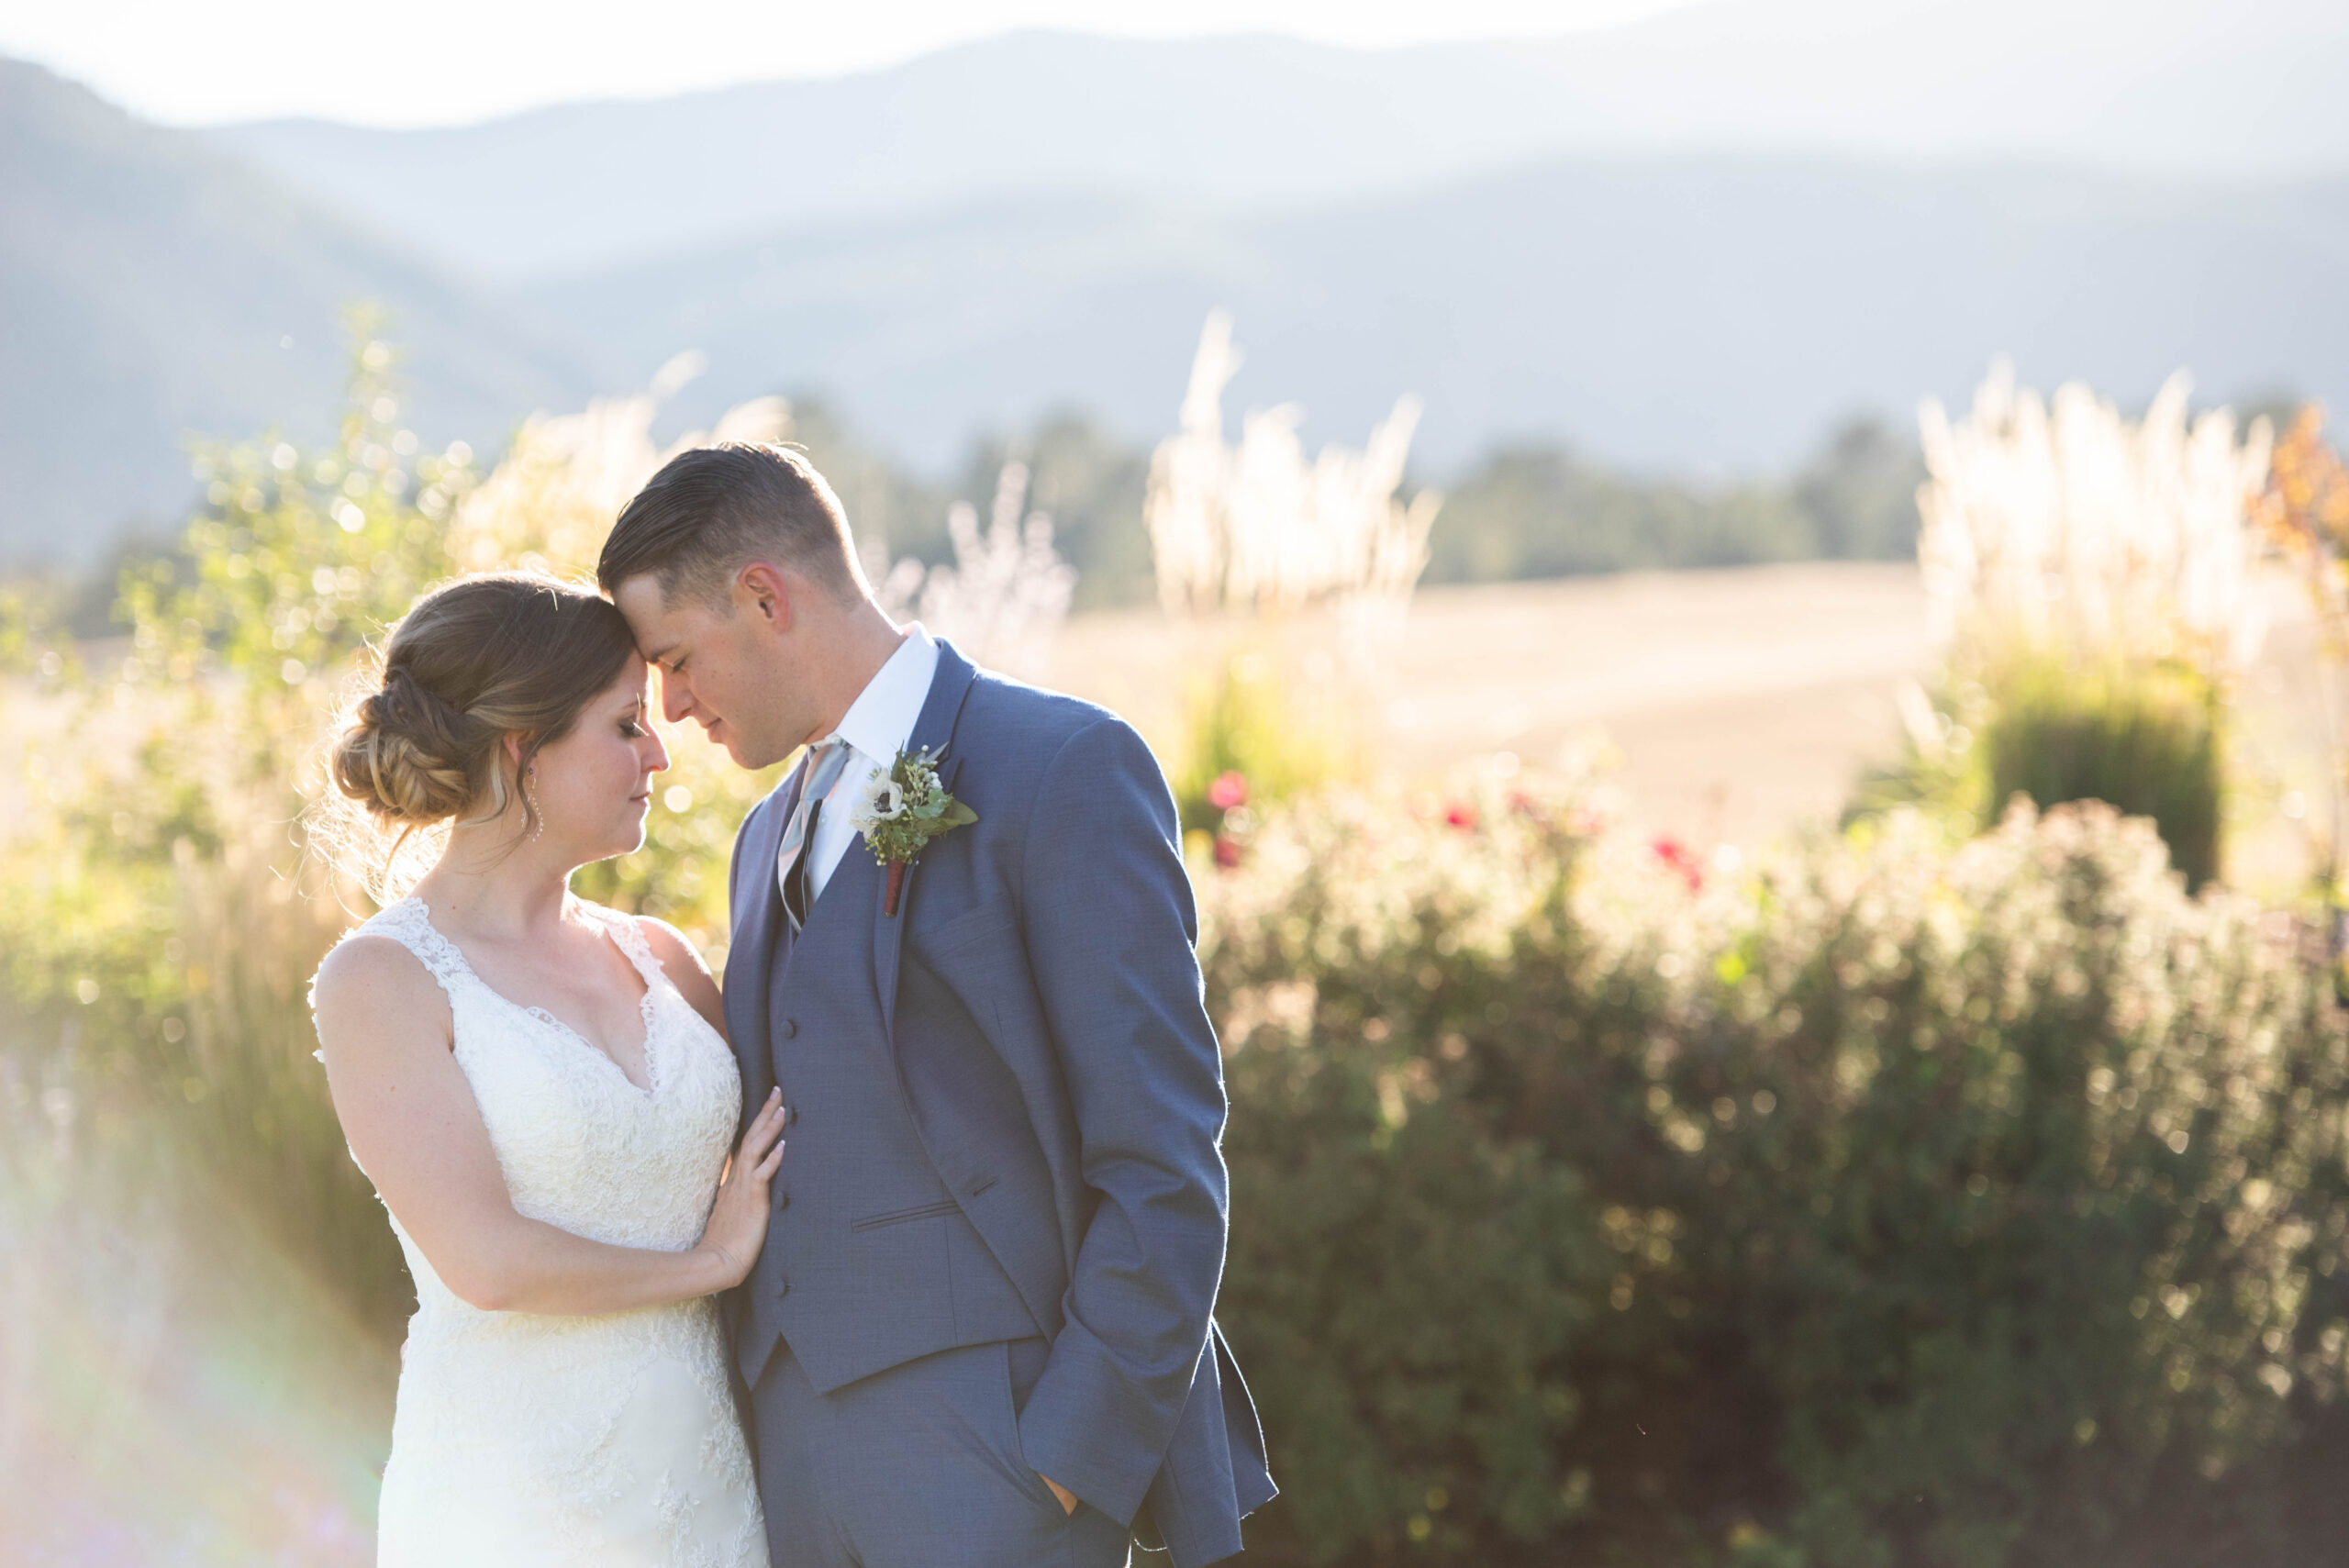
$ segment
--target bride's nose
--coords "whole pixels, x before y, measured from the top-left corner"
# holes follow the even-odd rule
[[[647,734],[650,745],[649,753],[640,753],[640,760],[645,773],[648,776],[670,769],[671,759],[658,732],[647,726]]]

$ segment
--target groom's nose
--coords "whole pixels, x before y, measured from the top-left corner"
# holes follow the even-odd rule
[[[689,690],[673,673],[663,670],[659,677],[663,718],[673,724],[683,722],[691,713],[694,706]]]

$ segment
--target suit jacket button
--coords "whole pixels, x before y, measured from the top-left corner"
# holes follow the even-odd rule
[[[785,1191],[777,1191],[775,1195],[775,1206],[777,1209],[787,1208],[789,1202],[789,1194]]]
[[[784,1119],[786,1126],[794,1124],[799,1119],[799,1112],[796,1106],[785,1106]]]
[[[796,1019],[785,1018],[779,1023],[779,1032],[784,1039],[795,1038],[797,1031]]]
[[[788,1295],[790,1288],[790,1284],[786,1281],[780,1284],[777,1291],[778,1298]]]

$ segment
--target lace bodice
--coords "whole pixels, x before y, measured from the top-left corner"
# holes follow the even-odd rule
[[[766,1560],[747,1451],[733,1408],[714,1307],[707,1299],[594,1317],[482,1311],[451,1293],[395,1216],[392,1221],[418,1291],[403,1363],[381,1515],[379,1562],[566,1565],[656,1562],[689,1568],[755,1568]],[[451,1008],[454,1058],[469,1083],[516,1211],[585,1238],[631,1247],[681,1251],[698,1241],[740,1118],[740,1081],[731,1050],[671,983],[634,919],[575,901],[567,912],[599,924],[642,979],[647,1087],[639,1088],[614,1060],[544,1009],[522,1006],[489,987],[414,897],[392,905],[350,934],[395,940],[438,980]]]
[[[594,1240],[634,1247],[680,1251],[697,1241],[739,1119],[740,1082],[731,1051],[668,980],[635,920],[590,905],[572,906],[600,924],[643,979],[644,1052],[650,1088],[640,1090],[613,1059],[545,1010],[514,1003],[478,978],[458,948],[433,926],[426,905],[413,897],[392,905],[352,934],[391,937],[408,949],[442,984],[455,1019],[455,1057],[471,1083],[517,1211]]]

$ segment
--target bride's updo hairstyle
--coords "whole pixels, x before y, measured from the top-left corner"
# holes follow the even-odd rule
[[[424,595],[393,630],[383,651],[380,684],[357,702],[330,750],[327,766],[332,785],[384,830],[397,832],[392,853],[411,833],[453,821],[492,821],[508,809],[517,780],[541,747],[568,734],[586,704],[618,679],[635,648],[629,628],[617,607],[590,590],[529,573],[498,573],[462,577]],[[519,767],[505,765],[503,742],[509,734],[521,738]],[[536,827],[536,807],[524,790],[525,831]]]

